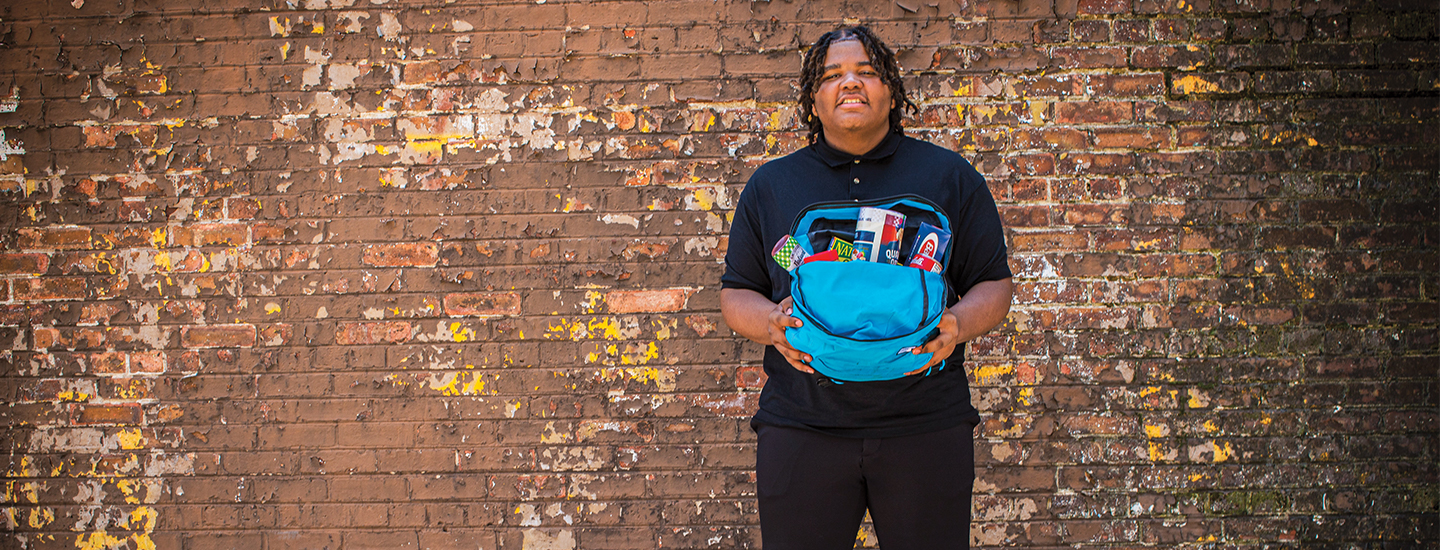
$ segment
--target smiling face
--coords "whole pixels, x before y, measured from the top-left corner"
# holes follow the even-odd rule
[[[862,43],[857,40],[844,40],[830,44],[825,61],[824,70],[814,93],[814,113],[820,119],[826,138],[832,145],[856,139],[878,142],[889,129],[889,114],[894,104],[891,91],[871,62]]]

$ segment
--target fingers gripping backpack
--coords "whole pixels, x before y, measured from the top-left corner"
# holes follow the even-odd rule
[[[896,379],[925,366],[933,354],[911,354],[934,336],[951,292],[945,275],[902,265],[857,260],[847,262],[820,261],[805,263],[791,272],[792,315],[805,321],[803,327],[786,329],[786,337],[791,346],[814,357],[809,366],[836,382],[858,382]],[[949,220],[936,204],[913,194],[878,200],[816,203],[799,212],[791,231],[808,254],[826,250],[834,237],[854,242],[855,223],[861,207],[878,207],[902,213],[906,218],[900,257],[909,258],[916,230],[922,221],[951,232]],[[946,268],[951,256],[947,247],[942,259]]]

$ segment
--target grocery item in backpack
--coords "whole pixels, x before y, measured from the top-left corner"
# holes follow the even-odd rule
[[[892,210],[870,207],[862,207],[859,211],[856,227],[854,248],[856,260],[877,262],[900,265],[900,246],[906,216]]]
[[[775,245],[772,249],[772,257],[781,267],[787,271],[792,270],[799,265],[804,258],[808,256],[804,249],[800,245],[799,241],[790,235],[784,235]]]
[[[829,250],[833,250],[837,252],[838,257],[838,261],[851,261],[855,256],[855,248],[850,242],[837,238],[833,238],[829,246]]]
[[[922,222],[917,230],[908,266],[938,273],[944,270],[942,263],[950,238],[950,233],[927,223]]]

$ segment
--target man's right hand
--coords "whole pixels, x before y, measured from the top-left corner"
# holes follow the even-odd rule
[[[798,328],[804,325],[802,320],[792,316],[792,299],[788,296],[775,306],[769,314],[768,327],[768,333],[772,344],[785,358],[789,364],[798,370],[807,373],[816,372],[808,364],[813,357],[792,347],[788,342],[785,332],[787,328]]]
[[[787,297],[777,304],[758,292],[746,289],[729,288],[720,290],[721,310],[727,324],[735,332],[762,345],[773,346],[781,353],[788,363],[798,370],[807,373],[816,372],[807,364],[813,359],[810,355],[796,349],[789,344],[785,332],[787,328],[798,328],[803,326],[803,320],[791,316],[792,300]]]

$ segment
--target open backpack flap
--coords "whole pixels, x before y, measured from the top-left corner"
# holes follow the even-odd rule
[[[934,336],[951,292],[944,274],[890,263],[858,260],[845,262],[824,261],[804,263],[790,273],[794,315],[804,321],[803,327],[787,329],[786,338],[792,346],[814,357],[810,365],[831,382],[855,382],[891,380],[921,368],[930,360],[931,354],[913,354],[911,350],[923,345]],[[902,258],[910,256],[917,227],[923,222],[951,232],[950,222],[939,207],[917,195],[904,195],[885,199],[860,202],[829,202],[813,204],[800,212],[791,231],[807,254],[823,250],[837,237],[854,243],[856,221],[862,207],[877,207],[898,212],[907,216],[900,250]],[[950,256],[948,244],[942,259],[947,268]]]

